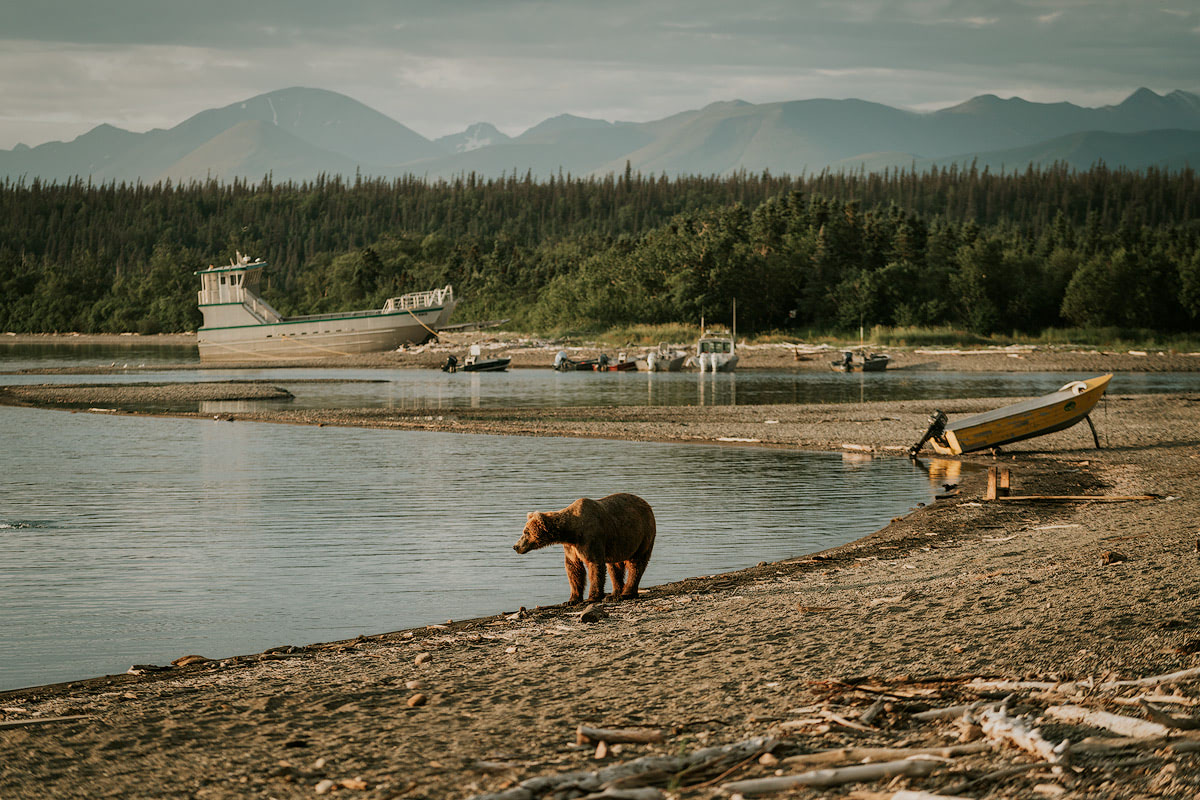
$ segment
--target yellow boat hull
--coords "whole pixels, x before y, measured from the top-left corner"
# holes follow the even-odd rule
[[[938,454],[955,455],[991,448],[1066,429],[1083,420],[1098,403],[1113,375],[1108,374],[1083,381],[1076,381],[1066,385],[1058,392],[973,416],[946,426],[942,434],[932,439],[933,448]]]

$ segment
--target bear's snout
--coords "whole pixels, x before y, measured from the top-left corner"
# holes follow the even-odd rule
[[[525,554],[532,548],[526,539],[523,536],[517,543],[513,545],[513,549],[519,554]]]

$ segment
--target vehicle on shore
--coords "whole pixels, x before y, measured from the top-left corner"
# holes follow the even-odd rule
[[[202,362],[240,362],[266,360],[294,360],[393,350],[403,345],[420,343],[435,338],[440,327],[446,325],[456,305],[452,286],[388,299],[380,309],[284,317],[256,293],[266,261],[253,260],[239,252],[229,265],[195,271],[201,280],[198,302],[204,321],[196,333],[199,355]]]
[[[920,441],[908,449],[909,456],[915,456],[927,441],[931,441],[935,452],[944,455],[957,455],[974,451],[997,448],[1003,445],[1063,430],[1085,419],[1091,424],[1089,414],[1103,395],[1112,377],[1110,373],[1082,381],[1072,381],[1053,393],[971,416],[950,424],[946,415],[939,410],[930,416],[930,427]],[[1099,442],[1092,425],[1093,436],[1099,448]]]

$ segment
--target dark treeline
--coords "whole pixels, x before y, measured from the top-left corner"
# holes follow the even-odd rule
[[[958,325],[980,333],[1039,330],[1063,325],[1141,327],[1166,332],[1193,330],[1200,319],[1200,185],[1193,171],[1132,173],[1100,167],[1081,173],[1057,167],[1002,175],[955,169],[778,177],[767,173],[685,178],[646,177],[630,172],[604,178],[464,177],[453,181],[320,179],[300,184],[195,183],[184,185],[6,182],[0,186],[0,329],[12,331],[151,332],[193,330],[199,323],[194,270],[229,259],[236,249],[271,262],[263,295],[285,314],[377,307],[389,296],[451,284],[461,299],[457,320],[510,317],[522,327],[583,329],[642,323],[728,321],[732,297],[738,298],[739,329],[844,328],[867,325]]]

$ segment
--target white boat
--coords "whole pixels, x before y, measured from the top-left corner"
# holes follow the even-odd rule
[[[310,359],[358,353],[385,351],[435,338],[439,329],[446,325],[456,304],[451,286],[388,299],[381,309],[283,317],[256,293],[266,261],[252,260],[239,252],[228,266],[213,267],[195,272],[202,279],[198,300],[204,323],[196,332],[200,359],[205,362],[236,362],[266,360]]]
[[[688,357],[685,351],[675,349],[665,342],[661,342],[656,350],[649,351],[637,360],[637,366],[639,370],[646,371],[673,372],[680,371]]]
[[[694,362],[701,372],[733,372],[738,362],[734,337],[726,332],[705,332],[697,342]]]

